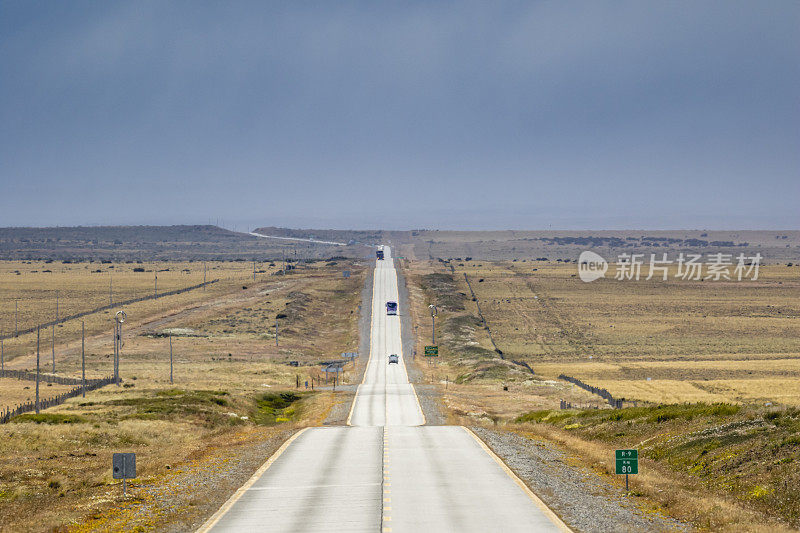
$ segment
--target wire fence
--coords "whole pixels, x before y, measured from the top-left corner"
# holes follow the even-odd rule
[[[481,308],[480,303],[476,295],[466,272],[463,272],[464,278],[470,292],[472,301],[476,304],[478,314],[487,333],[490,341],[495,351],[500,357],[501,359],[506,360],[526,370],[531,374],[535,374],[535,373],[528,363],[520,360],[506,359],[503,351],[499,349],[495,341],[491,330],[486,320]],[[452,265],[448,264],[454,274],[455,271]]]
[[[82,394],[83,388],[80,384],[81,380],[77,379],[79,385],[68,391],[59,395],[38,401],[38,409],[40,410],[59,405],[70,399]],[[24,413],[37,410],[37,406],[35,401],[29,401],[12,408],[6,408],[4,411],[0,409],[0,423],[7,423],[14,417]],[[115,382],[113,376],[100,379],[86,379],[86,391],[94,390]],[[59,383],[59,381],[49,381],[48,378],[55,378],[68,380],[73,378],[61,378],[57,376],[49,376],[40,374],[39,380],[54,383]],[[35,381],[36,375],[30,373],[22,372],[19,374],[32,375]],[[21,377],[18,379],[31,379],[27,377]],[[4,373],[15,372],[17,371],[3,371]],[[16,376],[7,376],[3,375],[2,377],[18,377]]]
[[[573,403],[562,399],[560,402],[560,410],[571,409],[579,409],[583,410],[588,409],[599,409],[599,407],[595,405],[589,404],[583,404]]]
[[[616,398],[606,389],[592,386],[587,384],[576,378],[562,374],[560,374],[559,379],[569,382],[591,393],[599,396],[605,399],[609,405],[616,409],[622,409],[626,400],[623,398]],[[628,403],[634,403],[635,406],[637,402],[632,402],[628,401]]]
[[[144,301],[158,299],[164,297],[180,294],[219,282],[219,279],[215,279],[209,281],[178,289],[117,302],[75,314],[30,327],[18,330],[14,333],[9,333],[4,335],[0,335],[0,339],[10,339],[25,334],[35,332],[38,328],[43,329],[92,314],[127,305]]]
[[[40,373],[39,376],[39,381],[49,383],[65,385],[81,385],[81,379]],[[15,378],[21,380],[25,380],[36,381],[36,373],[27,371],[17,370],[0,370],[0,378]]]
[[[558,378],[569,382],[591,393],[599,396],[606,400],[609,405],[616,409],[620,409],[624,407],[624,402],[633,403],[635,407],[638,402],[633,402],[620,398],[615,398],[608,390],[587,384],[576,378],[562,374]],[[502,359],[506,360],[502,351],[497,347],[490,328],[484,316],[479,302],[466,272],[463,272],[464,278],[470,292],[471,299],[476,305],[479,317],[488,334],[491,343],[498,354]],[[531,374],[535,373],[527,362],[515,360],[508,360],[511,362],[528,370]],[[439,259],[439,261],[445,264],[450,270],[452,274],[456,274],[453,266],[450,262]],[[572,408],[572,403],[561,400],[561,409]]]

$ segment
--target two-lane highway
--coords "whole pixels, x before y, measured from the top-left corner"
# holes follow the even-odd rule
[[[400,317],[396,315],[387,315],[386,305],[388,301],[398,302],[397,276],[389,248],[385,247],[385,259],[376,261],[373,286],[370,354],[363,382],[359,387],[347,424],[354,426],[418,426],[424,424],[425,420],[412,384],[409,382],[402,349]],[[398,356],[399,360],[398,364],[388,364],[388,357],[393,354]]]
[[[369,361],[348,418],[348,427],[308,428],[294,435],[199,531],[246,531],[297,532],[301,531],[468,532],[533,532],[568,531],[567,527],[470,431],[460,426],[427,426],[413,385],[409,383],[402,347],[400,317],[386,314],[386,301],[398,301],[397,276],[389,247],[384,247],[384,260],[376,260],[372,300],[372,317]],[[391,353],[400,357],[397,364],[387,362]]]

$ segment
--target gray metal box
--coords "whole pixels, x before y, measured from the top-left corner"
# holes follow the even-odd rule
[[[135,453],[114,453],[112,461],[112,471],[114,479],[129,479],[136,478],[136,458]]]

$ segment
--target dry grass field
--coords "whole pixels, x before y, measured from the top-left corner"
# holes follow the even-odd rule
[[[767,401],[800,405],[800,396],[791,394],[800,375],[800,271],[796,268],[777,265],[762,267],[758,281],[701,282],[676,280],[626,281],[603,279],[584,284],[576,277],[576,266],[532,262],[463,262],[453,263],[458,290],[469,293],[463,274],[467,275],[498,347],[507,358],[526,361],[538,374],[555,379],[561,372],[629,399],[659,402],[706,401]]]
[[[428,382],[438,384],[445,404],[455,423],[462,417],[494,422],[515,417],[524,410],[553,408],[558,406],[561,399],[582,406],[600,406],[604,403],[598,398],[568,383],[533,374],[525,368],[501,357],[493,348],[487,332],[478,317],[475,307],[456,278],[439,263],[403,261],[402,265],[409,290],[411,312],[415,326],[415,362]],[[435,304],[438,310],[436,335],[440,353],[439,358],[426,358],[422,355],[425,345],[430,343],[431,322],[428,304]]]
[[[15,332],[15,305],[18,310],[18,328],[23,329],[54,320],[56,316],[56,301],[58,297],[58,315],[63,317],[106,305],[195,285],[203,282],[205,268],[207,280],[219,279],[224,282],[244,282],[252,280],[254,262],[158,262],[102,263],[98,261],[90,263],[63,263],[59,261],[0,261],[0,328],[5,336]],[[258,280],[280,269],[281,265],[269,267],[270,263],[255,263]]]
[[[121,362],[122,387],[108,386],[35,415],[25,414],[0,427],[0,531],[180,529],[203,518],[250,474],[233,477],[224,465],[236,465],[244,455],[254,470],[296,427],[321,424],[333,406],[348,399],[329,390],[306,391],[305,382],[320,375],[320,362],[337,359],[342,351],[358,351],[357,317],[366,268],[363,264],[333,261],[302,264],[284,276],[275,272],[280,268],[265,266],[253,284],[251,263],[208,263],[209,275],[223,280],[206,289],[127,306]],[[110,375],[112,366],[111,312],[87,316],[86,364],[88,376]],[[68,304],[79,310],[82,299],[90,306],[104,297],[95,293],[94,274],[82,269],[83,265],[67,264],[60,274]],[[80,376],[80,320],[57,329],[56,366],[58,375]],[[123,501],[117,481],[111,481],[110,454],[122,451],[136,451],[139,477],[130,483],[129,498]],[[7,368],[31,368],[34,358],[30,334],[9,342]],[[158,263],[166,282],[176,286],[196,283],[198,264]],[[5,379],[0,380],[0,404],[26,400],[34,383]],[[132,267],[145,265],[113,264],[122,291],[147,290],[138,276],[151,277],[153,273],[133,273]],[[0,276],[15,295],[34,294],[58,285],[28,283],[17,287]],[[14,269],[40,270],[40,264],[6,266],[17,279],[42,273],[13,274]],[[173,342],[174,384],[169,381],[169,336]],[[49,370],[50,344],[44,343],[42,358]],[[279,317],[279,346],[275,345],[274,322]],[[62,387],[42,385],[42,395]],[[344,376],[345,383],[354,377],[351,364]],[[343,278],[341,270],[351,270],[351,278]]]
[[[0,405],[0,409],[10,406],[14,406],[35,400],[35,382],[26,380],[21,380],[10,378],[0,378]],[[69,391],[73,386],[41,382],[40,385],[40,397],[44,399],[53,396]]]

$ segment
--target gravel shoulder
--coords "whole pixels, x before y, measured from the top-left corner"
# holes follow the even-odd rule
[[[401,330],[401,337],[403,353],[406,358],[406,367],[409,379],[416,391],[419,402],[426,420],[426,425],[445,425],[447,421],[441,401],[441,397],[435,385],[421,383],[423,377],[422,373],[416,366],[416,355],[414,351],[414,332],[410,309],[410,302],[409,293],[402,270],[397,268]],[[409,357],[415,362],[408,363]]]
[[[357,392],[358,385],[345,385],[336,389],[336,402],[333,406],[322,424],[328,426],[346,425],[349,414]],[[319,390],[333,390],[327,387]]]
[[[361,293],[361,303],[359,310],[358,328],[359,332],[359,346],[358,350],[359,356],[356,360],[356,368],[351,384],[337,387],[337,401],[324,421],[322,425],[346,425],[349,414],[358,389],[358,385],[362,380],[369,359],[370,343],[370,334],[372,315],[372,297],[374,274],[374,269],[367,269],[365,283]],[[328,387],[322,387],[317,390],[332,390]]]
[[[492,430],[481,427],[472,427],[474,432],[552,509],[576,532],[647,532],[690,531],[691,527],[668,517],[640,509],[617,488],[605,482],[596,474],[585,468],[574,466],[567,454],[552,444],[527,438],[512,432]]]
[[[360,312],[358,324],[359,334],[359,356],[356,362],[357,374],[354,383],[361,383],[368,362],[370,350],[370,340],[372,316],[372,298],[374,278],[374,269],[368,267],[364,286],[361,293],[361,299]]]

